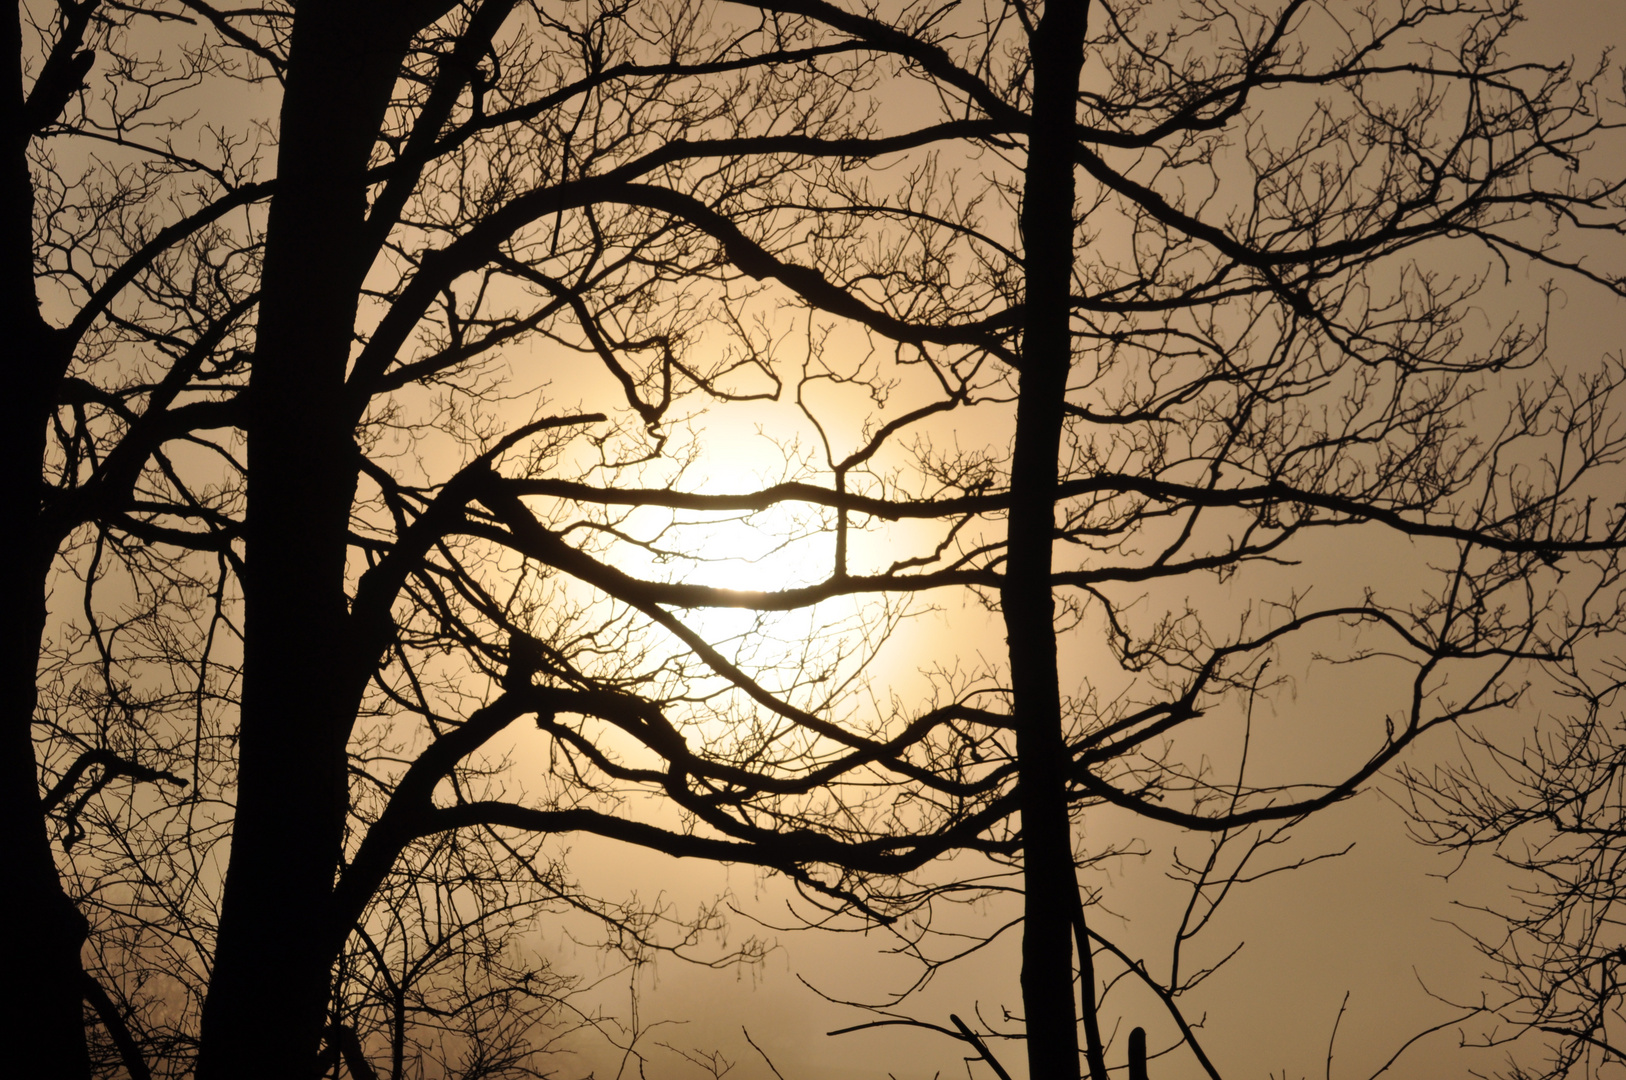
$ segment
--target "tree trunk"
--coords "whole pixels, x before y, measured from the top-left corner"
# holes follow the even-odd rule
[[[62,343],[40,314],[33,280],[33,190],[26,155],[31,133],[24,110],[20,9],[0,22],[5,36],[0,45],[8,66],[0,131],[0,306],[7,330],[6,393],[0,399],[0,605],[12,644],[0,652],[0,866],[5,867],[4,934],[0,934],[0,968],[9,978],[11,1004],[0,1012],[0,1044],[15,1074],[54,1080],[81,1080],[89,1074],[83,1023],[81,947],[86,937],[86,921],[62,890],[43,816],[33,738],[39,651],[46,620],[46,581],[55,547],[42,540],[40,485],[47,419],[65,363]]]
[[[1017,736],[1024,859],[1025,914],[1021,978],[1030,1076],[1037,1080],[1071,1080],[1079,1076],[1079,1046],[1073,986],[1072,937],[1077,884],[1073,865],[1051,585],[1053,516],[1064,399],[1071,358],[1070,285],[1073,262],[1074,132],[1087,3],[1048,3],[1032,43],[1034,103],[1021,218],[1025,265],[1025,323],[1012,471],[1007,563],[1002,602],[1010,654]],[[1107,1080],[1097,1036],[1087,1039],[1091,1080]],[[1094,1028],[1093,986],[1085,986],[1085,1025]]]
[[[341,849],[347,799],[346,744],[367,674],[348,645],[345,571],[348,519],[357,478],[354,420],[343,393],[361,283],[374,252],[367,238],[365,169],[410,35],[398,13],[355,2],[300,5],[292,37],[281,119],[277,190],[269,213],[255,358],[250,380],[243,679],[236,816],[212,981],[202,1020],[199,1080],[299,1077],[315,1068],[333,958],[322,934]]]
[[[88,924],[61,887],[43,812],[33,736],[39,650],[46,621],[45,594],[52,549],[40,543],[40,479],[45,423],[35,396],[15,392],[24,379],[11,380],[13,391],[0,407],[0,545],[0,604],[11,645],[0,651],[0,866],[5,866],[4,933],[0,935],[0,971],[7,973],[11,1004],[0,1010],[0,1043],[17,1076],[79,1080],[89,1075],[83,1020],[81,951]],[[40,320],[36,311],[12,312],[13,364],[47,366],[50,362],[50,330],[27,325]]]

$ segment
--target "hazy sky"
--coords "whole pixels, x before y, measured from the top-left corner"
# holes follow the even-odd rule
[[[1508,879],[1484,853],[1461,866],[1406,839],[1403,815],[1375,789],[1315,816],[1259,868],[1355,847],[1343,856],[1241,887],[1195,945],[1186,965],[1212,963],[1242,945],[1228,965],[1185,1002],[1188,1017],[1203,1019],[1204,1044],[1227,1079],[1328,1077],[1328,1042],[1338,1023],[1330,1079],[1366,1080],[1412,1035],[1459,1012],[1438,998],[1471,1002],[1479,996],[1482,960],[1452,922],[1489,927],[1465,906],[1508,902]],[[746,1028],[786,1080],[896,1077],[900,1080],[965,1077],[964,1045],[936,1033],[896,1026],[825,1036],[874,1017],[819,997],[880,1004],[918,980],[920,969],[887,933],[843,934],[795,928],[810,910],[783,881],[746,867],[682,862],[585,836],[560,844],[591,896],[663,898],[682,916],[723,895],[736,907],[726,934],[695,944],[696,959],[725,955],[752,936],[774,945],[760,965],[714,969],[664,956],[634,971],[591,944],[599,930],[586,918],[554,918],[527,947],[565,971],[603,978],[572,1004],[630,1020],[650,1025],[636,1045],[651,1060],[651,1077],[703,1077],[703,1055],[720,1052],[737,1080],[768,1080],[771,1068],[743,1036]],[[1281,664],[1296,680],[1292,692],[1256,717],[1251,777],[1323,778],[1369,755],[1404,682],[1372,679],[1383,668],[1330,669],[1288,652]],[[1086,816],[1083,841],[1093,850],[1115,845],[1131,851],[1087,871],[1080,880],[1100,893],[1093,926],[1162,973],[1186,892],[1168,874],[1172,855],[1199,860],[1208,841],[1106,810]],[[1004,629],[982,608],[957,594],[902,628],[878,663],[876,696],[919,700],[926,664],[1001,656]],[[742,490],[770,471],[789,434],[814,439],[790,403],[719,407],[694,420],[710,451],[690,476],[702,491]],[[998,1028],[1003,1008],[1019,1011],[1017,931],[942,972],[900,1010],[947,1027],[949,1014],[979,1015]],[[1611,44],[1626,47],[1626,0],[1529,0],[1535,18],[1522,37],[1531,54],[1592,56]],[[1551,348],[1560,365],[1583,369],[1626,345],[1626,305],[1578,283],[1563,288]],[[1299,570],[1325,599],[1402,578],[1421,556],[1407,545],[1370,543],[1351,535]],[[1122,1066],[1128,1026],[1145,1025],[1154,1053],[1174,1042],[1173,1029],[1147,993],[1126,980],[1105,1003],[1110,1065]],[[1451,1077],[1496,1067],[1500,1051],[1465,1055],[1452,1028],[1416,1046],[1387,1074],[1399,1078]],[[761,588],[820,565],[799,549],[752,567],[723,566],[719,584]],[[578,1064],[562,1063],[556,1075],[612,1077],[626,1064],[604,1040],[583,1035],[564,1039]],[[554,372],[547,395],[567,408],[618,391],[596,368]],[[1013,918],[1020,906],[1008,898],[947,913],[938,928],[980,934]],[[1247,584],[1203,581],[1189,599],[1230,609],[1248,602]],[[547,764],[534,730],[512,731],[518,776]],[[1178,1052],[1151,1062],[1151,1080],[1184,1080],[1201,1074],[1187,1054]],[[1495,293],[1498,303],[1528,303],[1537,295],[1534,277]],[[1091,655],[1086,647],[1067,656],[1075,686],[1091,683]],[[996,1042],[992,1047],[1019,1080],[1025,1073],[1020,1045]],[[1449,735],[1425,742],[1412,761],[1455,754]],[[728,633],[738,616],[696,616],[708,637]],[[1223,767],[1235,757],[1235,743],[1219,739],[1202,750]],[[1177,605],[1188,597],[1155,593],[1151,603]],[[967,874],[976,864],[964,859],[942,873]],[[969,1070],[976,1080],[993,1076],[979,1063]],[[656,817],[663,811],[644,805],[631,813]],[[1327,7],[1354,6],[1351,0],[1324,0]]]

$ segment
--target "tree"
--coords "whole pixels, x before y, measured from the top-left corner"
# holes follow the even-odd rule
[[[534,417],[494,440],[422,499],[356,457],[356,432],[402,380],[434,377],[558,312],[579,326],[579,343],[599,354],[643,423],[658,426],[677,378],[711,389],[714,374],[683,365],[681,295],[645,294],[704,272],[718,254],[638,212],[682,186],[696,211],[771,184],[783,165],[733,165],[753,144],[707,132],[789,123],[797,141],[841,135],[841,116],[818,106],[802,113],[798,80],[781,87],[776,69],[811,63],[831,50],[788,43],[769,25],[747,35],[753,55],[736,39],[689,41],[700,21],[687,9],[656,8],[642,23],[611,7],[574,26],[539,18],[530,63],[492,61],[493,89],[503,68],[525,88],[540,65],[548,94],[495,109],[478,66],[514,8],[498,2],[451,14],[460,30],[404,101],[391,95],[447,7],[355,6],[299,14],[292,23],[280,116],[277,190],[268,211],[249,399],[244,582],[244,656],[234,828],[209,989],[201,1018],[199,1076],[281,1074],[300,1068],[321,1025],[333,960],[385,876],[411,841],[456,827],[501,826],[544,832],[586,829],[676,853],[757,862],[794,872],[806,862],[867,862],[872,870],[931,857],[951,842],[943,835],[907,838],[905,856],[803,831],[781,831],[750,821],[748,796],[795,794],[890,751],[776,701],[765,702],[850,745],[812,777],[791,779],[691,753],[636,679],[619,693],[567,662],[553,641],[532,642],[458,556],[432,558],[450,535],[471,535],[501,544],[604,589],[683,637],[644,586],[581,555],[525,510],[495,472],[500,456],[549,430],[596,421],[591,414]],[[499,694],[438,737],[401,773],[379,818],[350,848],[345,839],[350,784],[345,750],[384,652],[403,649],[399,607],[408,580],[424,590],[434,634],[458,636],[466,620],[484,616],[507,640]],[[669,763],[662,780],[682,807],[724,832],[723,838],[649,826],[581,806],[546,810],[493,799],[436,807],[431,793],[463,759],[523,714],[551,727],[561,713],[600,717],[631,730]],[[346,579],[359,482],[377,484],[390,535],[350,587]],[[744,98],[684,92],[675,80],[717,69],[745,71]],[[517,279],[543,293],[526,317],[493,317],[497,277]],[[608,100],[632,116],[568,120],[568,98],[598,98],[622,79],[646,85]],[[368,207],[369,168],[380,134],[401,150]],[[419,356],[405,356],[429,309],[446,297],[444,322]],[[382,249],[402,259],[400,276],[374,293],[366,279]],[[352,357],[359,305],[371,294],[383,301],[378,321]],[[474,192],[459,149],[485,152]],[[267,1027],[294,1035],[269,1055],[257,1033]],[[465,305],[457,296],[466,274],[482,279]],[[953,826],[973,836],[979,818],[967,810]],[[441,591],[451,587],[470,605],[466,618]],[[653,352],[644,371],[622,357]],[[470,512],[479,502],[500,531]],[[424,241],[393,241],[398,226]],[[433,705],[412,702],[433,725]],[[685,165],[708,163],[698,179]]]
[[[981,18],[910,4],[890,18],[811,0],[755,4],[743,30],[706,37],[704,9],[678,4],[606,6],[569,19],[509,4],[356,3],[227,14],[196,3],[117,16],[185,15],[208,25],[214,49],[281,86],[274,181],[217,168],[204,206],[138,250],[151,266],[240,207],[266,207],[220,246],[243,277],[187,335],[90,305],[78,317],[169,347],[173,377],[131,389],[156,433],[129,445],[113,494],[34,543],[16,594],[43,613],[46,566],[76,528],[219,557],[188,589],[215,592],[227,627],[241,582],[242,669],[182,634],[163,639],[200,672],[187,688],[240,709],[229,780],[231,854],[218,910],[188,929],[208,959],[199,1074],[280,1075],[387,1045],[399,1070],[407,1001],[387,950],[357,962],[410,881],[448,888],[447,843],[516,877],[535,851],[513,837],[588,830],[665,851],[767,865],[876,919],[930,900],[897,880],[951,849],[1011,860],[1022,876],[1024,1031],[1031,1075],[1068,1075],[1107,1069],[1094,957],[1108,945],[1086,921],[1075,868],[1078,820],[1101,805],[1223,837],[1269,821],[1291,821],[1355,792],[1430,729],[1517,703],[1525,667],[1560,662],[1618,616],[1558,620],[1555,576],[1591,559],[1606,597],[1623,528],[1618,512],[1587,516],[1584,485],[1616,459],[1608,377],[1574,391],[1557,375],[1516,401],[1505,429],[1477,443],[1466,414],[1496,374],[1541,362],[1541,325],[1514,318],[1475,338],[1464,316],[1487,283],[1428,270],[1454,240],[1615,287],[1611,277],[1552,248],[1539,227],[1617,223],[1620,184],[1583,185],[1566,171],[1603,127],[1589,79],[1500,58],[1517,4],[1410,4],[1357,12],[1338,37],[1318,38],[1332,14],[1295,0],[1263,14],[1221,4],[994,6]],[[822,613],[821,601],[970,589],[998,607],[1010,650],[987,675],[858,721],[850,695],[899,609],[858,609],[870,638],[827,632],[777,655],[750,629],[719,643],[686,613],[717,607]],[[1265,665],[1301,641],[1350,662],[1408,664],[1410,694],[1372,747],[1328,781],[1204,772],[1216,719],[1245,732],[1252,702],[1286,700]],[[787,370],[823,462],[788,454],[785,482],[727,496],[682,485],[682,393],[725,399],[770,396]],[[1434,590],[1311,600],[1270,573],[1336,525],[1436,544],[1453,555]],[[720,517],[784,508],[788,546],[829,543],[829,569],[785,589],[725,590],[698,577]],[[64,909],[41,808],[85,829],[113,771],[161,783],[182,773],[145,761],[73,758],[50,786],[13,789],[44,913]],[[624,416],[525,404],[525,345],[541,339],[597,360]],[[476,754],[531,716],[550,741],[556,784],[538,802],[480,784]],[[235,423],[248,450],[202,498],[155,452],[165,441]],[[1213,574],[1275,601],[1209,620],[1188,581]],[[59,993],[40,996],[65,1033],[83,980],[68,933],[55,937]],[[941,111],[901,122],[855,104],[923,80]],[[868,425],[824,408],[821,387],[882,391],[903,386]],[[69,8],[41,51],[70,72],[96,7]],[[35,462],[112,463],[81,437],[16,450]],[[672,825],[623,812],[630,790],[657,792],[688,817]],[[831,357],[834,326],[888,345],[866,366]],[[944,453],[926,434],[972,436],[983,414],[997,427],[986,447]],[[1063,682],[1067,650],[1117,664],[1117,674]],[[788,298],[805,320],[805,346],[792,350],[770,305]],[[1170,1003],[1191,980],[1122,958]],[[59,375],[38,414],[77,416]],[[115,267],[87,290],[119,296],[133,279]],[[1519,468],[1552,446],[1553,473],[1528,481]],[[931,150],[898,184],[887,179],[897,155]],[[927,539],[886,533],[891,521],[932,524]],[[189,558],[140,554],[168,575]],[[1137,616],[1131,590],[1163,598]],[[155,476],[166,497],[131,500]]]
[[[14,385],[4,404],[4,601],[16,646],[6,652],[4,841],[9,880],[5,968],[30,972],[31,989],[6,1016],[6,1036],[21,1054],[38,1054],[38,1075],[82,1075],[87,1066],[80,1002],[107,1003],[86,981],[79,957],[87,926],[57,877],[46,817],[66,806],[70,831],[86,797],[68,797],[83,779],[94,792],[113,782],[174,783],[180,778],[140,758],[143,722],[119,730],[139,745],[96,737],[46,744],[47,787],[42,790],[36,757],[36,675],[54,666],[42,653],[54,559],[66,549],[82,553],[87,523],[180,515],[205,529],[218,528],[232,492],[190,492],[165,457],[164,444],[230,423],[230,402],[208,392],[225,366],[250,304],[242,289],[253,260],[213,225],[256,195],[241,144],[226,140],[199,158],[186,155],[174,142],[173,97],[220,71],[218,54],[205,46],[171,66],[143,57],[129,38],[140,13],[88,4],[61,5],[49,12],[21,4],[2,47],[16,61],[5,116],[5,285]],[[197,178],[237,190],[212,203],[186,185]],[[86,83],[104,80],[107,94],[87,106]],[[152,212],[170,198],[174,221]],[[51,152],[71,135],[74,149]]]
[[[344,949],[402,902],[392,874],[447,888],[432,836],[483,827],[508,876],[534,871],[535,849],[491,832],[594,830],[672,853],[764,863],[810,881],[807,863],[852,863],[873,873],[921,863],[1005,812],[977,802],[981,788],[929,777],[959,806],[936,833],[852,840],[751,822],[751,803],[800,798],[848,772],[885,764],[966,710],[942,708],[882,741],[846,731],[755,687],[765,705],[839,743],[839,753],[767,755],[744,738],[719,754],[696,754],[662,710],[685,705],[686,677],[641,670],[620,616],[577,637],[536,638],[533,605],[511,581],[504,600],[455,537],[523,551],[609,591],[751,689],[751,679],[659,609],[673,598],[739,601],[724,591],[636,581],[557,540],[493,471],[511,454],[539,469],[559,451],[548,433],[603,422],[596,413],[533,414],[494,436],[501,398],[481,370],[487,354],[540,334],[598,353],[657,451],[662,417],[684,382],[723,398],[730,365],[686,363],[683,280],[704,280],[719,254],[644,211],[681,188],[684,208],[742,199],[785,173],[772,156],[841,131],[842,46],[803,45],[769,23],[734,38],[705,38],[697,8],[607,8],[570,23],[500,2],[467,6],[362,4],[224,13],[204,5],[61,9],[40,31],[41,66],[12,178],[42,240],[11,295],[39,297],[41,281],[65,280],[78,307],[61,329],[29,311],[44,371],[27,429],[55,440],[16,449],[58,481],[43,505],[21,484],[33,560],[12,560],[42,632],[53,556],[84,577],[84,628],[101,689],[81,691],[72,654],[57,656],[46,716],[47,788],[12,777],[35,872],[18,923],[65,929],[20,941],[28,965],[56,977],[17,1019],[48,1070],[85,1074],[80,999],[90,998],[126,1070],[183,1069],[195,1045],[198,1074],[281,1075],[306,1069],[320,1047],[355,1071],[361,1050]],[[258,162],[224,129],[209,165],[162,139],[140,147],[146,171],[91,168],[75,187],[37,144],[56,135],[126,142],[130,112],[63,114],[88,66],[89,27],[115,46],[193,19],[207,26],[176,79],[204,83],[234,73],[280,85],[274,180],[250,181]],[[620,780],[693,780],[678,802],[725,836],[632,821],[566,794],[550,809],[479,796],[464,759],[525,714],[569,743],[561,713],[606,719],[661,756],[669,774],[617,768],[594,742],[575,735],[575,747]],[[388,432],[445,431],[469,453],[450,473],[415,484],[386,468],[376,438]],[[115,986],[86,981],[78,953],[86,932],[67,909],[44,824],[59,816],[68,877],[104,918],[91,945]],[[172,77],[131,49],[119,54],[114,87],[138,91],[137,117],[160,110]],[[157,974],[179,979],[202,1013],[156,1030],[140,1023]],[[155,807],[138,793],[107,809],[116,777],[178,787],[189,755],[191,796]],[[109,623],[107,556],[116,556],[146,611]],[[357,732],[374,713],[419,718],[427,746],[402,761],[407,732]],[[72,190],[95,211],[88,241],[41,194]],[[409,985],[396,980],[384,1022],[399,1072]],[[230,854],[216,901],[205,846],[230,834]],[[214,452],[191,476],[164,448],[190,442]],[[838,68],[806,104],[800,72],[829,59]],[[246,457],[197,433],[233,426],[243,432]],[[103,361],[112,389],[67,374],[72,364]],[[448,392],[422,419],[409,391],[439,384]],[[581,668],[601,647],[621,637],[603,673]],[[433,656],[452,646],[461,666],[437,678]],[[545,294],[515,313],[515,282]],[[734,77],[735,97],[721,96],[700,78]],[[182,217],[156,227],[180,184]],[[398,957],[374,947],[374,980]],[[595,466],[612,477],[650,456]],[[220,769],[201,796],[200,758]],[[129,354],[146,344],[156,381]],[[84,248],[97,254],[87,275],[73,261]],[[789,135],[739,137],[779,123]],[[219,223],[246,209],[241,234]],[[186,626],[202,596],[214,609]],[[90,530],[89,555],[69,543]],[[485,914],[464,929],[490,934]],[[454,805],[434,802],[449,781]]]
[[[1105,803],[1190,830],[1222,834],[1269,820],[1293,820],[1354,793],[1430,730],[1517,707],[1534,666],[1562,671],[1586,642],[1619,629],[1618,556],[1626,518],[1610,481],[1621,459],[1616,366],[1595,375],[1544,370],[1545,314],[1515,315],[1478,333],[1467,316],[1496,287],[1495,268],[1519,261],[1619,294],[1619,272],[1579,255],[1589,231],[1619,228],[1623,182],[1587,173],[1590,150],[1614,130],[1597,90],[1604,73],[1512,59],[1518,3],[1369,5],[1346,14],[1290,1],[1267,11],[1222,4],[991,5],[978,20],[891,19],[813,0],[762,5],[809,17],[895,57],[981,154],[984,192],[932,186],[924,169],[889,200],[853,184],[829,200],[823,277],[873,301],[857,319],[933,364],[947,400],[968,404],[962,369],[928,354],[923,333],[895,325],[905,312],[943,312],[946,324],[1004,332],[990,353],[1015,370],[1010,442],[944,462],[922,443],[912,468],[959,496],[935,499],[945,525],[922,555],[892,566],[927,566],[920,579],[996,590],[1007,633],[1013,769],[1022,819],[1024,1014],[1030,1073],[1072,1075],[1081,1019],[1088,1074],[1106,1077],[1091,950],[1073,870],[1074,818]],[[1216,779],[1201,767],[1212,738],[1176,733],[1229,710],[1245,748],[1253,702],[1283,700],[1265,665],[1294,649],[1345,663],[1405,665],[1407,694],[1369,749],[1329,781]],[[1317,602],[1267,570],[1297,560],[1334,526],[1413,539],[1441,566],[1431,586],[1345,590]],[[1100,628],[1125,678],[1108,694],[1097,677],[1061,683],[1059,628]],[[841,482],[854,462],[880,460],[872,443],[850,458],[831,457],[837,509],[887,519],[907,514],[884,473],[864,501]],[[1221,623],[1168,583],[1211,575],[1259,585],[1260,605],[1219,604]],[[1500,425],[1470,419],[1477,398],[1509,369],[1535,372],[1512,396]],[[903,240],[864,248],[849,239],[875,219],[891,219]],[[972,209],[1000,199],[1016,206],[1019,230],[983,223]],[[1452,243],[1483,251],[1490,267],[1456,272]],[[1137,620],[1132,588],[1169,600]],[[1005,536],[971,523],[1005,512]]]
[[[1420,841],[1456,854],[1464,862],[1484,849],[1506,868],[1511,897],[1464,902],[1472,911],[1462,928],[1488,961],[1489,1002],[1507,1026],[1485,1042],[1506,1049],[1505,1076],[1516,1078],[1608,1075],[1622,1058],[1622,994],[1618,972],[1623,958],[1615,929],[1623,897],[1619,864],[1622,835],[1619,789],[1622,767],[1618,712],[1620,663],[1596,649],[1577,654],[1552,693],[1539,700],[1534,722],[1506,732],[1486,724],[1469,730],[1461,759],[1405,769],[1401,776],[1401,797]]]

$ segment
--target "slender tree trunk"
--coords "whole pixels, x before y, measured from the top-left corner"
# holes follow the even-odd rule
[[[1077,888],[1072,853],[1051,586],[1053,516],[1064,399],[1071,358],[1070,286],[1073,261],[1074,125],[1088,3],[1048,2],[1032,44],[1034,104],[1021,219],[1025,257],[1025,325],[1013,461],[1006,578],[1002,599],[1012,669],[1024,852],[1025,916],[1021,975],[1030,1076],[1035,1080],[1073,1080],[1079,1076],[1079,1046],[1073,986],[1072,939]],[[1107,1080],[1097,1038],[1090,1038],[1089,1069],[1092,1080]],[[1085,1019],[1093,1024],[1093,987],[1086,987]]]
[[[86,936],[86,922],[61,887],[43,815],[33,737],[39,651],[46,620],[46,583],[55,546],[42,540],[40,487],[47,418],[65,363],[60,337],[41,317],[34,287],[32,245],[33,192],[26,155],[31,132],[24,116],[20,11],[0,21],[0,48],[6,63],[0,154],[0,306],[8,339],[5,364],[7,393],[0,397],[0,606],[10,646],[0,652],[0,865],[5,868],[4,933],[0,935],[0,969],[7,977],[9,1003],[0,1012],[0,1046],[14,1074],[53,1080],[80,1080],[90,1074],[83,1025],[81,948]]]
[[[199,1080],[300,1077],[315,1068],[333,958],[323,933],[341,848],[347,798],[345,747],[367,674],[348,642],[345,576],[348,519],[357,478],[354,418],[342,395],[362,280],[374,251],[366,240],[365,170],[410,34],[399,15],[362,2],[301,4],[293,30],[281,118],[277,192],[269,214],[255,359],[250,382],[244,644],[237,808],[214,970],[203,1018]]]

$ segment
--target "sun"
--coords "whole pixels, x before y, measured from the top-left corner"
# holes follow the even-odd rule
[[[828,578],[834,571],[834,520],[812,508],[780,504],[756,512],[723,516],[684,527],[692,556],[683,579],[695,584],[737,592],[773,592],[806,587]]]

